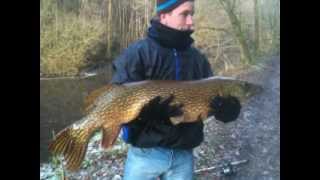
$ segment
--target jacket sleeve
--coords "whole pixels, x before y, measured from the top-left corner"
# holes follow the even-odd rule
[[[118,57],[113,61],[112,65],[113,71],[113,75],[111,81],[111,83],[121,84],[124,83],[144,80],[144,69],[142,61],[139,54],[139,49],[134,47],[135,46],[132,46],[127,49]]]
[[[203,77],[201,78],[206,78],[214,76],[213,69],[211,68],[211,64],[209,62],[207,58],[204,54],[201,54],[202,59],[203,61],[202,65],[202,69],[201,69]]]
[[[203,64],[205,64],[203,69],[204,71],[204,78],[210,77],[215,75],[214,74],[210,64],[207,59],[205,59],[205,63]]]

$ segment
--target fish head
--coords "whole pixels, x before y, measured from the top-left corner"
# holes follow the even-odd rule
[[[235,81],[237,82],[232,82],[231,85],[230,92],[229,92],[231,96],[238,97],[241,102],[244,102],[250,98],[259,94],[263,91],[263,89],[261,85],[260,85],[245,81]]]
[[[262,93],[263,89],[261,85],[256,84],[248,82],[243,82],[242,85],[243,96],[245,100],[249,100],[248,99],[261,93]]]

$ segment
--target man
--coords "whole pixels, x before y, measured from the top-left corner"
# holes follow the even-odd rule
[[[132,44],[113,62],[114,75],[111,82],[120,84],[129,82],[147,80],[196,80],[213,76],[213,73],[207,59],[198,50],[191,46],[193,42],[191,35],[194,29],[194,23],[193,19],[194,9],[194,0],[157,0],[157,16],[151,20],[151,26],[148,30],[147,37]],[[157,98],[150,102],[140,114],[138,121],[134,121],[122,127],[123,139],[132,145],[129,149],[125,166],[124,175],[124,180],[150,180],[158,178],[163,179],[170,179],[174,180],[178,179],[189,180],[193,179],[193,160],[192,149],[200,145],[203,140],[203,122],[199,121],[194,123],[186,123],[175,126],[169,122],[169,117],[179,115],[181,106],[170,106],[173,97],[165,99]],[[222,104],[213,101],[213,104],[218,105]]]

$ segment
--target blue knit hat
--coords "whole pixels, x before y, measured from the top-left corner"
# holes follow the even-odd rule
[[[192,1],[190,0],[157,0],[157,10],[156,8],[157,14],[168,12],[169,12],[180,5],[181,4],[187,1]]]

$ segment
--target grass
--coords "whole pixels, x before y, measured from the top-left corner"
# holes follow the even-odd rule
[[[80,69],[88,63],[87,58],[88,51],[96,44],[101,42],[100,38],[103,32],[98,22],[85,23],[80,21],[75,17],[67,17],[62,24],[52,24],[42,29],[41,33],[40,46],[40,56],[41,60],[40,64],[41,72],[44,74],[56,74],[69,76],[78,74]]]

